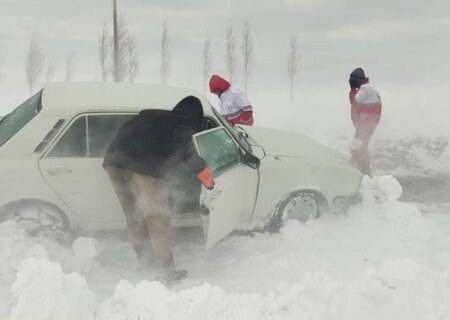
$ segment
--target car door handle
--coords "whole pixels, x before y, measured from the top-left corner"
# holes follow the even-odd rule
[[[54,176],[56,175],[68,173],[72,173],[73,171],[73,170],[66,168],[54,168],[52,169],[48,169],[47,171],[50,176]]]
[[[221,190],[214,190],[209,196],[211,200],[213,200],[217,198],[222,192]]]

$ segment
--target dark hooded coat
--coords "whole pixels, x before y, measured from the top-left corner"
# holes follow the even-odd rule
[[[106,153],[103,164],[104,167],[114,167],[139,173],[168,181],[182,179],[188,179],[194,177],[206,167],[206,163],[197,153],[192,142],[192,135],[200,131],[203,118],[203,110],[199,98],[188,96],[180,101],[171,111],[165,110],[149,109],[143,110],[124,125],[119,131]]]

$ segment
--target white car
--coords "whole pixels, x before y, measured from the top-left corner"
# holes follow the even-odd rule
[[[205,158],[215,177],[216,185],[213,190],[202,190],[201,200],[209,209],[209,214],[189,213],[175,213],[172,222],[173,227],[203,227],[206,247],[210,247],[243,223],[267,221],[276,229],[287,216],[303,220],[317,216],[332,205],[358,194],[362,178],[361,173],[353,165],[333,151],[298,133],[255,127],[231,127],[215,110],[205,98],[196,92],[187,89],[159,86],[116,83],[67,83],[49,85],[2,119],[0,123],[0,220],[13,219],[21,223],[31,232],[68,232],[125,229],[124,215],[102,163],[106,149],[120,127],[143,108],[172,109],[184,96],[193,95],[202,100],[205,130],[195,135],[193,141],[200,155]]]

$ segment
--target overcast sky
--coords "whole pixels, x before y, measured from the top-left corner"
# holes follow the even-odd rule
[[[395,91],[403,95],[397,98],[405,105],[417,100],[426,105],[429,95],[446,97],[449,88],[450,58],[450,2],[446,0],[278,0],[224,0],[220,1],[192,0],[119,0],[119,10],[137,39],[141,66],[137,81],[149,83],[159,82],[159,42],[163,20],[167,18],[171,45],[171,66],[169,84],[187,86],[201,90],[201,62],[203,42],[208,32],[212,38],[212,72],[226,74],[224,55],[224,34],[227,26],[233,26],[239,37],[243,21],[250,23],[255,43],[255,60],[250,82],[249,95],[260,93],[288,94],[286,64],[290,34],[298,34],[302,56],[296,87],[297,92],[339,93],[345,100],[348,75],[354,67],[363,66],[372,81],[390,97],[395,97]],[[0,0],[0,114],[8,111],[28,96],[24,67],[27,47],[34,32],[39,35],[42,47],[47,52],[47,63],[52,62],[58,67],[54,80],[63,80],[65,60],[70,51],[76,50],[75,80],[98,80],[100,76],[97,60],[97,43],[103,24],[111,24],[112,0]],[[242,60],[239,54],[237,86],[242,85]],[[412,97],[406,100],[404,96],[409,87]]]

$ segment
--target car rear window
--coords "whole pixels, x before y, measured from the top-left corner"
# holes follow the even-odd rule
[[[51,151],[48,153],[48,157],[56,157],[103,158],[112,140],[123,125],[136,114],[89,114],[77,118],[63,134]]]
[[[83,116],[76,119],[71,125],[69,129],[65,132],[61,138],[50,152],[48,157],[86,157],[88,153],[87,144],[87,130],[86,122],[87,124],[86,116]]]
[[[61,128],[65,121],[64,119],[59,119],[55,124],[53,127],[47,134],[44,138],[39,144],[34,151],[35,152],[42,152],[46,147],[52,140],[55,137],[59,130]]]
[[[42,91],[41,91],[20,105],[6,116],[0,120],[0,147],[5,143],[18,132],[40,112],[41,108],[41,101]]]
[[[126,115],[110,114],[112,115],[88,115],[88,140],[89,150],[88,157],[95,158],[103,158],[109,146],[113,139],[117,134],[120,128],[135,115],[132,114]]]

